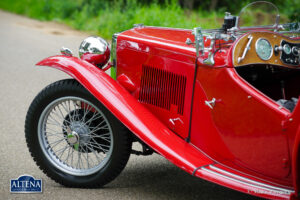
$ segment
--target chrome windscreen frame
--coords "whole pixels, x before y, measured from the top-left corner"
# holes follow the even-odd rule
[[[116,53],[117,45],[117,41],[118,35],[121,33],[115,33],[115,35],[114,33],[112,37],[111,50],[111,61],[112,65],[111,70],[111,77],[114,79],[116,79],[117,69],[117,51]]]

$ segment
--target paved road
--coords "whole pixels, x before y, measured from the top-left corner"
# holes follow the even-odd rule
[[[253,199],[254,197],[231,190],[222,187],[191,176],[170,163],[162,157],[157,155],[146,157],[131,156],[128,164],[120,176],[102,189],[80,189],[66,188],[56,183],[44,175],[38,168],[33,161],[29,153],[25,143],[24,132],[24,120],[26,112],[31,101],[38,92],[53,81],[68,77],[59,71],[50,68],[38,67],[34,66],[36,62],[44,58],[58,53],[61,46],[65,46],[71,48],[77,55],[77,49],[80,43],[87,35],[74,31],[64,26],[51,23],[44,23],[0,11],[0,199],[88,199],[200,199]],[[44,186],[42,194],[10,194],[9,189],[9,180],[15,178],[23,174],[30,174],[37,178],[42,178]]]

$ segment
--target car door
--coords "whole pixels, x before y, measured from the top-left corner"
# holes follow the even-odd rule
[[[282,126],[282,123],[286,118],[287,111],[278,108],[272,100],[250,86],[239,77],[232,68],[227,68],[215,69],[212,67],[204,67],[200,66],[198,72],[197,77],[198,91],[196,85],[195,96],[195,101],[193,111],[191,141],[194,145],[203,150],[210,156],[221,162],[226,163],[233,166],[237,165],[248,170],[254,171],[266,176],[279,179],[286,178],[289,173],[289,167],[288,163],[289,159],[287,139]],[[215,102],[211,102],[214,98]]]

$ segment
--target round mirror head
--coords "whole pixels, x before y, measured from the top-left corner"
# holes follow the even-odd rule
[[[93,64],[101,67],[105,65],[108,61],[110,56],[110,52],[109,45],[105,40],[100,37],[94,36],[90,36],[82,41],[79,48],[79,56],[80,58],[89,62]]]

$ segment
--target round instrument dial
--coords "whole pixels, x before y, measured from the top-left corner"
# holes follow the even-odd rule
[[[292,49],[292,51],[294,55],[294,56],[298,56],[299,54],[300,49],[298,47],[294,46]]]
[[[257,55],[263,60],[269,60],[271,58],[273,51],[273,50],[272,46],[268,40],[261,38],[257,40],[255,47]]]
[[[283,49],[284,53],[288,55],[290,54],[292,50],[290,45],[288,44],[284,44]]]

